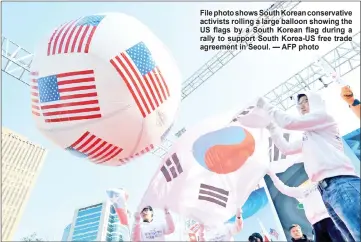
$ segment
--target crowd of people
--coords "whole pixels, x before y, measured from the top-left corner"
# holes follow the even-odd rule
[[[258,100],[257,107],[266,110],[273,122],[267,127],[274,142],[281,152],[287,155],[300,154],[307,174],[311,182],[305,187],[288,187],[280,180],[272,169],[272,164],[268,173],[273,181],[276,188],[286,195],[302,200],[306,216],[313,228],[314,238],[307,238],[298,224],[291,225],[289,229],[293,241],[301,242],[314,241],[321,242],[360,241],[360,196],[360,178],[350,160],[344,153],[342,139],[338,126],[333,117],[326,112],[324,101],[318,93],[309,92],[297,94],[297,107],[301,115],[293,116],[280,110],[268,103],[262,97]],[[153,223],[153,207],[147,206],[135,214],[135,221],[132,232],[132,241],[165,241],[165,235],[172,234],[175,230],[175,224],[169,211],[165,207],[165,224],[159,223]],[[234,236],[242,230],[243,226],[242,212],[239,208],[236,213],[236,220],[234,224],[225,224],[217,228],[208,228],[201,224],[198,233],[198,241],[232,241]],[[349,86],[342,88],[341,95],[358,118],[360,118],[360,101],[355,98]],[[281,129],[303,131],[302,140],[290,143],[286,141],[282,135]],[[263,242],[263,236],[258,233],[254,233],[248,237],[249,242]]]

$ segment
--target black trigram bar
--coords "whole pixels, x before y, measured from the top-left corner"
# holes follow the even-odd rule
[[[233,118],[232,122],[236,122],[237,120],[240,116],[248,114],[253,108],[254,110],[255,106],[249,106],[249,107],[245,109],[240,113],[239,112],[235,118]]]
[[[179,161],[178,157],[176,153],[174,153],[173,155],[166,160],[165,165],[164,164],[161,168],[161,171],[163,174],[167,182],[169,182],[173,180],[174,178],[179,177],[177,176],[183,172],[183,171],[182,167]]]
[[[274,161],[278,161],[279,159],[285,159],[287,155],[281,154],[281,158],[280,157],[280,152],[278,148],[274,145],[271,137],[269,137],[269,147],[270,149],[269,154],[270,162]],[[290,134],[288,133],[284,133],[283,136],[287,142],[289,142]],[[271,148],[273,144],[273,159],[272,156],[272,150]]]
[[[248,114],[251,110],[255,108],[255,106],[249,106],[249,107],[242,111],[239,115],[244,115]]]
[[[230,192],[223,189],[208,185],[204,184],[201,184],[200,187],[198,199],[206,201],[225,207],[227,206],[228,197]]]

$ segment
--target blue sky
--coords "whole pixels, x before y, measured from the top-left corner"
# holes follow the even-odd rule
[[[159,159],[151,155],[147,155],[129,165],[117,168],[98,166],[72,156],[51,143],[36,130],[30,111],[30,92],[26,86],[3,73],[2,94],[3,125],[25,136],[49,149],[49,153],[33,190],[16,234],[15,240],[35,232],[47,239],[60,239],[64,228],[72,219],[74,209],[104,200],[106,189],[110,187],[123,187],[130,192],[130,210],[135,209],[153,173],[158,166]],[[37,43],[55,27],[79,16],[105,12],[121,12],[134,16],[147,25],[165,44],[169,48],[177,62],[184,78],[188,77],[215,54],[211,52],[200,52],[199,47],[199,9],[246,9],[257,10],[268,7],[271,3],[242,3],[228,4],[206,3],[85,3],[46,3],[6,2],[2,4],[3,35],[32,52]],[[336,45],[336,43],[323,43],[319,51],[291,52],[283,52],[276,50],[270,52],[258,51],[247,51],[242,53],[181,104],[180,116],[175,125],[175,131],[185,126],[191,125],[212,113],[241,106],[257,96],[265,93],[278,84],[286,80],[311,62],[316,55],[325,53]],[[297,9],[342,9],[354,11],[354,32],[359,31],[359,4],[355,3],[323,3],[302,3]]]

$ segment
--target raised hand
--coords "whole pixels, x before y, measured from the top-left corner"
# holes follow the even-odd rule
[[[352,91],[350,87],[351,86],[346,86],[342,87],[341,91],[341,95],[342,99],[348,103],[350,105],[352,105],[355,99]]]

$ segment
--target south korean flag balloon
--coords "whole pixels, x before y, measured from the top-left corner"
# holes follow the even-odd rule
[[[221,114],[199,123],[181,136],[161,164],[150,183],[141,203],[140,208],[146,205],[161,208],[167,207],[175,212],[209,226],[219,225],[233,216],[237,209],[245,203],[248,197],[265,175],[269,165],[268,152],[268,134],[266,130],[248,128],[239,122],[228,124],[233,115]]]

